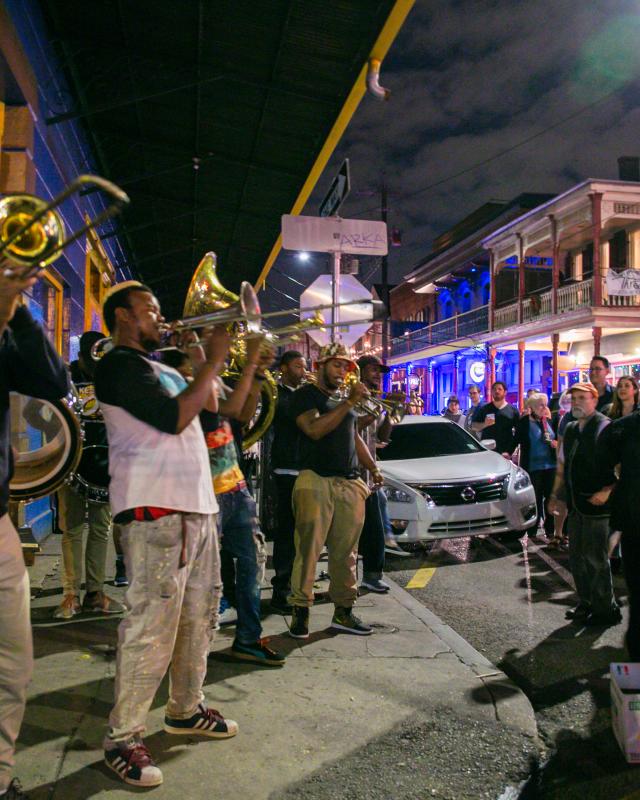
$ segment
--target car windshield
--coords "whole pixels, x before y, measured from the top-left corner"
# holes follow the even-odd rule
[[[377,458],[381,461],[391,461],[466,454],[470,452],[477,452],[483,449],[474,438],[459,426],[452,423],[443,422],[441,423],[419,423],[398,425],[393,428],[390,443],[385,447],[377,450]]]

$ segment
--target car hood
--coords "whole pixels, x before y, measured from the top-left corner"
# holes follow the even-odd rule
[[[385,461],[378,464],[384,476],[406,483],[443,482],[459,482],[492,477],[509,473],[511,465],[499,454],[489,451],[484,451],[473,453],[397,461]]]

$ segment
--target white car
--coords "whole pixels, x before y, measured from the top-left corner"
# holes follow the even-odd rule
[[[388,509],[396,539],[400,544],[461,536],[503,533],[528,530],[535,522],[537,512],[535,495],[528,473],[491,449],[496,446],[494,441],[479,442],[458,425],[442,417],[408,416],[393,429],[390,444],[378,450],[379,465],[385,479],[384,489],[388,502]]]

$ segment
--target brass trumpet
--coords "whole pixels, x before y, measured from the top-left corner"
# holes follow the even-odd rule
[[[361,399],[354,407],[356,411],[363,415],[370,415],[378,419],[386,412],[391,423],[396,424],[400,423],[406,414],[405,404],[401,402],[379,398],[372,395],[368,395]],[[343,384],[339,387],[334,396],[340,400],[347,400],[352,383],[360,381],[360,374],[357,367],[353,372],[349,373]],[[315,373],[306,373],[304,383],[311,383],[317,386],[317,377]]]
[[[24,193],[8,195],[0,200],[0,256],[14,266],[5,269],[5,274],[26,279],[37,273],[41,268],[54,261],[67,246],[121,210],[129,201],[128,196],[116,185],[98,176],[82,174],[49,203],[36,196]],[[77,231],[66,237],[65,226],[61,216],[56,210],[66,199],[87,185],[95,185],[112,199],[110,205]]]

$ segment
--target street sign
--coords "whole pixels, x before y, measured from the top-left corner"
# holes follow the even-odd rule
[[[310,330],[306,333],[321,347],[335,340],[348,347],[352,345],[370,329],[372,322],[350,325],[349,320],[373,319],[373,304],[368,302],[354,304],[343,305],[334,310],[328,309],[322,312],[326,323],[332,323],[334,312],[341,323],[332,338],[332,330]],[[300,295],[301,320],[311,317],[313,313],[304,310],[334,302],[333,293],[333,277],[329,274],[322,274]],[[373,295],[352,275],[340,275],[337,299],[338,303],[348,303],[353,300],[371,299]]]
[[[349,193],[350,189],[349,159],[346,158],[340,168],[319,208],[319,216],[323,217],[332,216],[336,214]]]
[[[282,241],[284,249],[318,252],[344,253],[385,256],[388,251],[387,226],[384,222],[372,220],[344,219],[337,217],[321,217],[282,215]]]

